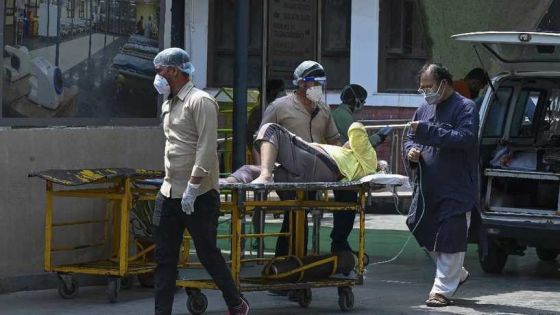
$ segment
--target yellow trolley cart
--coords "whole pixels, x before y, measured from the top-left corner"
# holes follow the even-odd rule
[[[163,172],[150,170],[122,168],[109,168],[107,169],[50,170],[30,174],[29,177],[40,177],[46,181],[45,239],[44,244],[44,271],[49,272],[56,272],[60,279],[58,291],[60,296],[67,299],[76,297],[79,289],[78,284],[72,274],[104,275],[108,277],[107,296],[112,303],[117,300],[121,286],[132,285],[129,276],[152,273],[156,264],[147,258],[154,249],[154,245],[148,246],[137,242],[138,252],[130,257],[129,251],[130,239],[129,225],[130,217],[129,212],[132,208],[134,202],[140,200],[154,200],[158,189],[138,185],[140,180],[163,177]],[[59,197],[104,199],[112,203],[112,207],[107,207],[104,218],[61,222],[53,222],[53,199]],[[59,246],[53,243],[53,231],[72,226],[85,226],[93,224],[104,225],[102,239],[91,243],[67,246]],[[111,232],[111,255],[106,259],[60,265],[53,264],[53,253],[65,252],[103,246],[109,241]]]
[[[231,192],[231,199],[221,203],[223,210],[231,213],[231,253],[231,271],[235,282],[241,292],[273,290],[290,290],[290,299],[295,300],[303,307],[308,307],[312,300],[311,289],[322,287],[338,287],[339,306],[342,311],[350,311],[354,304],[353,285],[362,284],[364,276],[365,238],[365,208],[370,192],[385,187],[387,184],[379,184],[374,176],[364,181],[327,183],[323,182],[307,183],[232,184],[222,184],[221,189]],[[326,211],[354,210],[359,214],[359,231],[356,276],[351,278],[338,278],[329,276],[309,281],[301,281],[305,272],[326,263],[336,266],[336,258],[332,256],[270,276],[242,276],[242,264],[253,262],[267,263],[273,260],[260,255],[256,258],[245,258],[241,243],[246,239],[285,236],[290,237],[289,244],[295,243],[289,249],[290,256],[301,261],[304,256],[304,222],[307,218],[306,210],[319,209]],[[246,215],[257,209],[261,211],[290,210],[290,231],[286,233],[272,233],[246,234],[242,233],[242,224]],[[185,288],[187,295],[187,308],[191,314],[203,314],[207,307],[207,299],[200,289],[218,289],[212,280],[186,279],[177,281],[176,286]],[[329,200],[327,192],[333,190],[352,190],[358,193],[357,202],[336,202]],[[281,201],[262,198],[272,190],[295,191],[297,199]],[[406,177],[392,174],[394,180],[389,182],[389,186],[395,187],[404,184]],[[306,200],[307,191],[319,191],[323,197],[318,200]],[[185,263],[183,267],[195,266],[195,263]],[[291,231],[295,231],[293,241]],[[292,279],[287,281],[281,279]]]

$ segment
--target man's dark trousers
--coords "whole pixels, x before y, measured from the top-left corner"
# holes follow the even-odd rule
[[[289,255],[289,238],[286,236],[279,236],[277,239],[275,254],[276,257]],[[277,191],[280,200],[293,200],[297,197],[294,191]],[[289,210],[284,212],[283,220],[280,232],[285,233],[289,231]],[[306,217],[304,223],[304,254],[308,253],[307,252],[308,232],[308,226],[307,215],[308,211],[306,211]],[[316,200],[316,191],[308,191],[307,194],[307,200]],[[295,247],[295,229],[296,228],[292,227],[292,252]]]
[[[227,265],[216,244],[217,228],[220,204],[219,193],[215,190],[211,190],[197,197],[194,206],[194,213],[187,215],[182,211],[180,198],[175,199],[167,198],[158,192],[153,218],[155,242],[156,246],[155,257],[157,264],[154,277],[155,289],[155,315],[171,314],[176,285],[177,273],[177,266],[180,248],[183,238],[184,228],[188,230],[196,248],[197,256],[216,284],[221,291],[228,307],[238,306],[241,302],[239,294]]]
[[[333,228],[331,232],[331,252],[344,251],[348,250],[351,251],[352,249],[348,242],[348,238],[353,228],[356,212],[354,211],[333,211]],[[342,202],[357,202],[357,192],[345,190],[334,190],[335,201]]]

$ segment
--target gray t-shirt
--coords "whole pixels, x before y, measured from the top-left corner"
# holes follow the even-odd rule
[[[295,94],[291,94],[277,99],[268,106],[263,116],[261,126],[267,123],[275,123],[281,125],[291,132],[308,142],[325,143],[332,143],[339,139],[339,133],[332,117],[330,108],[326,105],[322,103],[318,103],[316,112],[313,116],[298,99]]]

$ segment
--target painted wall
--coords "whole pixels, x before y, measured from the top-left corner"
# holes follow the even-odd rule
[[[156,4],[151,3],[147,3],[147,4],[141,2],[137,2],[136,5],[136,19],[134,20],[138,21],[142,15],[144,18],[144,23],[147,21],[149,16],[153,17],[151,18],[153,23],[156,19]]]
[[[535,30],[539,22],[550,4],[552,0],[495,0],[491,1],[479,0],[462,1],[458,0],[421,0],[421,4],[426,18],[426,24],[433,61],[447,65],[455,78],[462,78],[470,69],[481,66],[474,51],[469,44],[455,42],[450,39],[451,35],[468,32],[487,31],[520,31]],[[481,57],[485,60],[489,57],[484,51]],[[490,74],[495,70],[490,69]]]
[[[28,178],[28,173],[49,169],[66,169],[120,167],[163,169],[164,136],[160,126],[147,127],[56,128],[18,129],[0,129],[0,142],[2,146],[0,153],[0,168],[2,172],[0,179],[0,252],[0,292],[13,277],[28,276],[21,282],[28,287],[34,287],[28,280],[33,275],[46,276],[43,270],[45,182],[38,178]],[[58,209],[53,218],[58,221],[77,219],[99,219],[103,217],[105,206],[103,202],[89,199],[57,198],[55,205]],[[55,231],[55,241],[64,244],[82,243],[98,239],[102,232],[101,225],[75,228],[67,228],[63,231]],[[108,248],[90,250],[80,250],[71,255],[57,255],[57,263],[67,262],[73,259],[88,260],[99,258]],[[21,289],[16,283],[10,288]]]

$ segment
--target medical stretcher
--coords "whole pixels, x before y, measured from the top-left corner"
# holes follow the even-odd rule
[[[115,168],[106,169],[50,170],[29,174],[30,177],[39,177],[46,181],[45,237],[44,242],[44,271],[49,272],[56,272],[60,280],[58,291],[60,296],[67,299],[76,297],[79,289],[78,282],[72,275],[77,274],[100,275],[108,277],[107,294],[109,301],[113,302],[117,300],[121,285],[124,287],[133,284],[129,277],[137,274],[142,284],[141,276],[153,272],[156,264],[149,258],[154,249],[154,245],[146,246],[131,238],[130,227],[130,212],[136,202],[144,200],[154,200],[157,192],[157,188],[141,186],[140,182],[147,179],[163,177],[163,172],[143,169]],[[53,219],[54,209],[54,199],[59,197],[74,198],[106,199],[111,207],[107,207],[103,218],[93,218],[71,221],[57,221]],[[63,228],[78,227],[83,228],[87,226],[94,226],[96,231],[103,231],[101,238],[86,244],[78,244],[66,245],[54,244],[53,232]],[[111,254],[105,259],[99,259],[92,261],[57,264],[53,263],[53,254],[64,252],[76,252],[83,249],[103,247],[110,243]],[[138,249],[134,255],[130,254],[129,246],[135,243]],[[73,212],[72,217],[78,217]]]
[[[221,184],[221,190],[230,192],[231,198],[222,202],[222,209],[231,213],[231,246],[230,265],[234,280],[241,292],[275,290],[290,290],[290,299],[297,301],[301,307],[308,307],[312,300],[311,288],[338,287],[338,305],[342,311],[352,310],[354,304],[353,285],[363,284],[365,265],[365,206],[371,191],[390,186],[395,191],[395,187],[407,184],[408,180],[405,176],[389,174],[377,174],[368,176],[359,181],[347,182],[276,183],[262,184]],[[329,254],[323,259],[316,259],[308,264],[300,263],[299,267],[271,276],[263,273],[259,276],[247,276],[243,274],[245,264],[270,262],[272,258],[266,258],[261,254],[254,258],[246,258],[242,243],[248,239],[285,236],[290,238],[289,245],[295,237],[295,246],[290,245],[288,258],[293,257],[299,261],[309,260],[305,254],[305,234],[304,224],[307,219],[306,210],[319,209],[330,212],[347,210],[356,211],[359,216],[357,263],[355,270],[355,277],[330,276],[305,280],[304,274],[321,265],[328,263],[336,269],[336,258]],[[285,233],[243,233],[243,224],[245,216],[255,211],[272,211],[279,210],[289,210],[289,231]],[[176,282],[176,286],[185,288],[187,295],[187,308],[191,314],[203,314],[209,304],[201,289],[217,289],[215,283],[208,279],[183,279]],[[336,202],[329,199],[328,190],[350,190],[358,193],[357,202]],[[295,200],[271,200],[265,197],[272,190],[294,191],[297,197]],[[307,191],[321,192],[323,197],[316,200],[306,200]],[[182,265],[188,267],[196,264],[188,262]]]
[[[369,193],[374,190],[388,186],[393,188],[407,184],[407,178],[399,175],[375,174],[354,182],[322,183],[221,184],[221,190],[229,195],[222,203],[222,212],[230,214],[230,234],[218,235],[218,239],[228,239],[231,243],[230,264],[232,275],[240,291],[289,290],[302,307],[307,307],[311,301],[311,288],[328,287],[338,287],[339,305],[342,310],[349,310],[353,308],[352,286],[362,283],[364,274],[365,224],[365,208]],[[142,169],[113,168],[109,169],[51,170],[29,174],[30,177],[40,177],[46,181],[44,271],[56,272],[60,279],[58,291],[62,298],[73,298],[77,296],[79,285],[73,274],[101,275],[108,277],[107,294],[109,301],[114,302],[118,299],[120,288],[132,283],[129,277],[135,275],[140,277],[154,272],[155,264],[150,258],[154,250],[154,245],[145,246],[130,233],[131,211],[139,201],[154,201],[164,172]],[[312,263],[272,276],[242,276],[243,264],[269,262],[273,259],[264,257],[261,250],[256,258],[245,258],[242,243],[245,239],[285,236],[295,239],[295,246],[290,246],[289,253],[298,260],[304,257],[304,223],[307,209],[321,209],[325,211],[353,210],[359,214],[359,230],[358,261],[355,278],[328,277],[309,281],[289,281],[284,279],[292,278],[303,279],[305,273],[322,264],[331,263],[336,270],[336,262],[332,257],[316,260]],[[110,202],[103,218],[60,222],[53,220],[55,197],[102,199]],[[290,227],[288,233],[243,233],[244,216],[256,210],[265,212],[290,209]],[[88,225],[103,225],[103,239],[86,244],[79,244],[62,246],[54,243],[53,230],[75,226],[83,227]],[[206,279],[177,280],[177,286],[185,288],[188,294],[187,307],[192,314],[202,314],[207,308],[207,299],[200,289],[216,289],[214,282]],[[52,254],[105,246],[110,243],[111,251],[108,258],[91,261],[55,264]],[[327,191],[332,190],[353,190],[358,193],[357,202],[334,202],[329,200]],[[189,261],[190,238],[186,232],[178,267],[189,268],[200,264]],[[297,199],[281,201],[264,198],[273,190],[290,190],[296,192]],[[324,192],[321,200],[306,200],[307,191]],[[130,250],[130,245],[135,243],[137,250]]]

